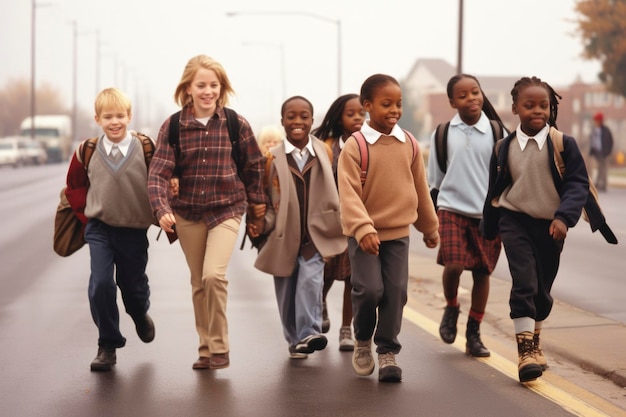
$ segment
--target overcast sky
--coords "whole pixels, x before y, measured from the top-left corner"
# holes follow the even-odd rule
[[[304,95],[313,102],[319,123],[326,109],[337,96],[337,20],[341,26],[342,69],[340,93],[358,92],[364,79],[374,73],[387,73],[402,81],[418,58],[441,58],[456,66],[459,0],[312,0],[305,2],[282,0],[234,0],[226,1],[192,0],[163,1],[143,0],[36,0],[36,79],[39,86],[43,81],[56,87],[71,108],[72,82],[73,20],[78,28],[77,45],[78,62],[77,91],[79,106],[90,111],[96,92],[104,87],[119,86],[130,95],[136,110],[153,116],[177,111],[172,96],[187,60],[198,53],[213,56],[225,66],[237,94],[230,104],[248,119],[256,130],[268,123],[279,123],[281,102],[290,95]],[[581,59],[582,43],[576,33],[574,0],[464,0],[463,71],[477,75],[537,75],[555,86],[570,84],[579,75],[585,82],[595,82],[600,64]],[[31,0],[0,0],[2,11],[0,15],[0,86],[19,78],[29,80],[31,64]],[[163,120],[153,121],[148,130],[156,131]],[[238,16],[228,17],[227,12],[241,12]]]

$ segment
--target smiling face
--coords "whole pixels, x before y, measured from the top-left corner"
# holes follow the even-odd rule
[[[126,137],[128,124],[130,123],[131,117],[128,111],[116,106],[106,106],[102,108],[100,113],[95,116],[95,121],[102,129],[108,139],[115,143],[119,143]]]
[[[187,87],[186,92],[191,96],[193,103],[194,116],[198,118],[211,117],[215,112],[220,95],[221,89],[221,84],[214,70],[203,68],[199,68],[189,86]]]
[[[344,107],[341,117],[341,124],[343,128],[343,137],[347,138],[354,132],[360,130],[365,119],[365,111],[358,97],[356,97],[347,101]]]
[[[480,118],[484,99],[480,86],[473,78],[468,77],[464,77],[457,81],[452,90],[452,96],[449,100],[451,107],[457,110],[464,123],[471,126],[477,123]]]
[[[300,98],[295,98],[285,103],[281,123],[285,130],[287,140],[299,149],[303,149],[309,141],[309,135],[313,122],[313,115],[311,106],[308,102]]]
[[[547,89],[541,86],[532,85],[525,88],[518,93],[517,100],[513,103],[512,108],[513,114],[518,115],[520,120],[520,125],[523,132],[529,136],[535,136],[539,131],[545,127],[549,120],[550,114],[550,99]]]
[[[370,120],[369,125],[374,129],[384,134],[389,134],[400,119],[402,115],[402,95],[400,86],[392,82],[388,82],[374,90],[372,96],[372,100],[364,100],[363,106],[370,116]]]

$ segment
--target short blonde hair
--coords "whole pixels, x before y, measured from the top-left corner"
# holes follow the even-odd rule
[[[217,77],[221,87],[220,92],[220,96],[217,102],[218,107],[224,107],[228,105],[228,96],[234,94],[234,91],[224,68],[218,61],[206,55],[199,55],[190,59],[186,65],[174,95],[175,102],[180,106],[183,107],[192,102],[192,97],[186,91],[193,80],[198,70],[201,68],[214,71]]]
[[[126,94],[117,88],[106,88],[98,94],[95,100],[94,108],[96,116],[100,116],[104,108],[111,108],[120,109],[126,112],[129,117],[132,115],[132,105],[130,100]]]
[[[273,142],[271,143],[277,144],[281,142],[284,138],[285,134],[283,129],[273,125],[269,125],[262,128],[258,136],[258,141],[259,147],[264,154],[269,148],[266,149],[268,143]]]

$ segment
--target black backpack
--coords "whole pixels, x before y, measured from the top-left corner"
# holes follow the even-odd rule
[[[242,178],[243,166],[240,156],[239,141],[239,122],[237,113],[232,109],[224,107],[229,135],[232,148],[231,155],[237,166],[238,175]],[[181,171],[180,167],[178,163],[181,155],[179,134],[180,130],[179,122],[181,111],[178,111],[170,117],[168,140],[169,145],[174,149],[176,164],[174,171],[174,176],[180,177]]]
[[[447,123],[438,125],[435,132],[435,142],[438,166],[443,173],[446,173],[447,169],[447,155],[448,157],[447,148],[448,150],[447,141],[447,136],[450,124],[449,120]],[[490,124],[493,132],[494,144],[499,139],[504,138],[504,128],[498,121],[490,120]]]

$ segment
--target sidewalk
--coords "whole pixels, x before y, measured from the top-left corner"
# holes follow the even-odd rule
[[[557,363],[559,357],[588,371],[609,379],[620,387],[626,387],[626,325],[607,319],[555,300],[552,312],[548,319],[544,322],[542,334],[542,346],[549,363]],[[481,329],[485,344],[515,363],[518,361],[512,321],[509,317],[509,299],[510,283],[496,278],[492,278],[488,305]],[[445,305],[442,291],[441,280],[442,267],[436,264],[432,258],[415,255],[410,257],[409,306],[439,324]],[[470,303],[471,275],[466,271],[462,276],[459,291],[459,301],[461,305],[458,326],[458,336],[463,338]]]
[[[544,353],[549,363],[557,364],[560,358],[587,371],[606,378],[622,388],[626,388],[626,325],[582,310],[556,300],[549,319],[544,322],[541,342]],[[443,268],[435,263],[433,258],[411,254],[409,268],[410,273],[409,286],[409,306],[439,325],[445,305],[442,289],[441,278]],[[485,344],[517,364],[517,354],[512,320],[508,317],[510,310],[508,305],[510,286],[509,282],[492,277],[488,304],[481,331]],[[458,323],[458,336],[463,338],[470,301],[470,293],[472,282],[471,274],[466,271],[462,276],[459,291],[459,300],[461,304],[461,312]],[[609,177],[609,187],[626,188],[626,176],[614,175]]]

